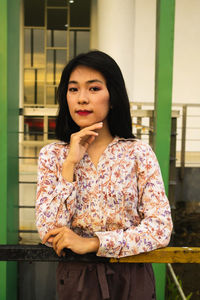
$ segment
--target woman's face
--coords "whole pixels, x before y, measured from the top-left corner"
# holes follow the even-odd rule
[[[87,127],[98,122],[106,122],[107,117],[109,110],[109,98],[110,98],[105,79],[101,73],[95,70],[88,67],[82,66],[77,66],[72,72],[69,79],[67,94],[66,96],[70,114],[74,122],[81,128]]]

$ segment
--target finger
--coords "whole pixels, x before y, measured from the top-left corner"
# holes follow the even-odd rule
[[[57,244],[56,252],[58,256],[61,256],[62,251],[64,248],[68,248],[67,247],[64,241],[62,240],[64,239],[60,239]]]
[[[46,243],[47,241],[50,237],[54,237],[56,235],[62,230],[62,226],[61,228],[58,228],[50,230],[43,238],[42,243]]]
[[[87,139],[88,140],[81,144],[85,147],[86,151],[87,149],[91,143],[95,140],[96,137],[95,136],[91,136]]]
[[[87,138],[91,136],[96,136],[94,137],[98,136],[98,133],[94,131],[90,130],[85,131],[80,132],[77,134],[77,138],[84,139],[82,138]]]
[[[61,232],[54,237],[52,247],[53,245],[53,247],[56,252],[57,246],[58,241],[62,238],[63,235],[63,231]]]
[[[100,129],[103,127],[103,122],[100,122],[96,123],[87,127],[86,127],[79,131],[89,130],[87,129],[91,130]]]
[[[95,140],[95,136],[90,136],[87,141],[87,142],[89,145]]]
[[[54,237],[50,237],[47,241],[49,243],[53,243]]]
[[[49,232],[43,237],[42,242],[44,244],[47,242],[50,237],[52,237],[52,236],[51,232]]]
[[[90,136],[94,136],[94,137],[98,136],[98,133],[94,131],[90,131],[89,130],[85,131],[79,132],[77,134],[72,137],[71,136],[70,145],[71,150],[72,148],[72,147],[78,144],[83,144]]]

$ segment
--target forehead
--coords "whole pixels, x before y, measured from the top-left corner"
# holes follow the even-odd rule
[[[84,66],[77,66],[71,73],[69,79],[69,81],[73,80],[74,81],[88,81],[96,79],[103,81],[101,82],[106,82],[106,81],[103,75],[98,71],[94,69]]]

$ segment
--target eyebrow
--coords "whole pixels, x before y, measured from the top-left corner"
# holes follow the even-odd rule
[[[99,83],[103,84],[103,81],[102,81],[98,79],[92,79],[94,80],[90,80],[85,83],[91,84],[90,83],[100,82]],[[78,84],[78,82],[73,80],[72,80],[67,83],[69,84]]]

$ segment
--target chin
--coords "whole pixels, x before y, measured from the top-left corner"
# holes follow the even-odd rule
[[[79,123],[75,123],[81,128],[83,128],[88,127],[94,124],[96,122],[77,122]]]

